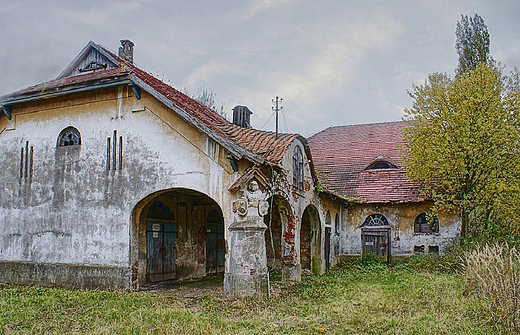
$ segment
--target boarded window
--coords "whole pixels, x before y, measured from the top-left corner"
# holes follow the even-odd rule
[[[419,234],[427,234],[438,233],[439,231],[439,222],[437,217],[432,215],[427,215],[426,213],[422,213],[416,217],[414,224],[414,233]]]

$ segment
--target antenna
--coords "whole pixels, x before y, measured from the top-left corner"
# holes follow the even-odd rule
[[[283,108],[282,104],[283,102],[283,98],[281,98],[278,96],[277,95],[275,99],[272,99],[272,102],[274,106],[272,108],[273,111],[276,112],[276,139],[278,136],[278,123],[279,125],[278,118],[278,114]]]

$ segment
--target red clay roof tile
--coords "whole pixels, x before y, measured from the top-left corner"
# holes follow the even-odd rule
[[[401,156],[403,152],[404,142],[401,137],[401,131],[409,125],[403,122],[384,123],[331,127],[310,137],[308,141],[313,157],[315,169],[317,170],[318,178],[326,189],[346,197],[356,198],[358,202],[373,203],[398,202],[414,202],[419,201],[417,185],[413,184],[407,177]],[[379,170],[364,170],[372,163],[378,160],[383,160],[399,167],[399,169]]]

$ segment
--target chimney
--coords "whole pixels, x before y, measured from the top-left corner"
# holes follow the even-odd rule
[[[132,41],[128,40],[120,40],[122,46],[120,47],[119,48],[119,57],[132,64],[133,64],[133,48],[135,44]]]
[[[245,106],[235,106],[233,109],[233,124],[246,128],[252,128],[250,124],[250,115],[253,113]]]

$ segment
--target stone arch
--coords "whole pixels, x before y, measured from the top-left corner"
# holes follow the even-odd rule
[[[267,227],[265,234],[267,262],[270,272],[282,272],[283,278],[283,269],[285,264],[296,264],[295,238],[296,224],[296,220],[291,207],[287,200],[281,195],[276,194],[268,199],[269,207],[269,211],[264,217],[264,222]]]
[[[300,228],[300,262],[302,271],[309,271],[313,273],[320,274],[324,272],[323,265],[322,249],[321,224],[318,211],[314,205],[308,205],[305,209],[302,216]]]
[[[224,273],[225,258],[224,221],[222,210],[218,204],[207,195],[194,190],[182,188],[176,188],[156,192],[147,196],[137,203],[132,213],[131,251],[132,273],[132,286],[136,287],[151,283],[166,281],[175,281],[189,279],[200,279],[211,273]]]

